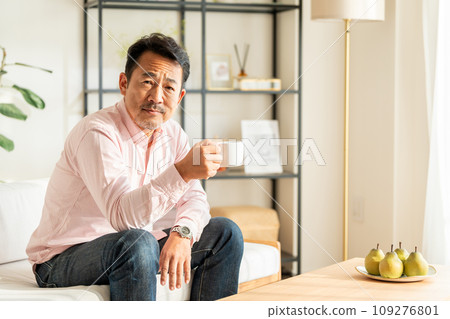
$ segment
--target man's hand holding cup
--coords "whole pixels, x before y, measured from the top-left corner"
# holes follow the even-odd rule
[[[219,170],[222,159],[221,146],[210,140],[206,139],[194,145],[184,159],[174,165],[179,173],[186,182],[188,182],[193,179],[207,179],[216,175],[217,171]]]

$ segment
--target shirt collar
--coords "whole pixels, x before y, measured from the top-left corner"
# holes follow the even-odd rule
[[[138,145],[139,144],[144,143],[146,146],[149,142],[149,139],[155,140],[156,138],[160,136],[163,131],[162,127],[155,129],[153,134],[147,135],[136,123],[130,116],[127,110],[125,104],[123,97],[117,104],[118,109],[122,120],[125,125],[134,144]]]

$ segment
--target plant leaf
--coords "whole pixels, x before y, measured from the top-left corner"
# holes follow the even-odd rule
[[[0,103],[0,113],[8,117],[16,119],[25,121],[27,119],[27,115],[25,114],[13,104],[7,103]]]
[[[4,148],[5,150],[9,152],[13,150],[14,150],[14,142],[11,140],[0,134],[0,147]]]
[[[14,65],[26,67],[37,69],[50,73],[54,72],[51,70],[46,69],[41,67],[28,64],[17,62],[10,64],[7,65]]]
[[[0,75],[7,74],[7,71],[5,70],[0,70]]]
[[[20,92],[26,101],[26,102],[35,107],[39,109],[44,109],[45,107],[45,103],[38,95],[31,91],[31,90],[20,87],[16,85],[11,86]]]

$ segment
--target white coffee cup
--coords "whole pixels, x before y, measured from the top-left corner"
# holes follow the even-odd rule
[[[221,147],[222,153],[223,158],[220,167],[234,167],[243,165],[244,159],[244,146],[242,141],[229,140],[230,141],[221,141],[216,144]]]

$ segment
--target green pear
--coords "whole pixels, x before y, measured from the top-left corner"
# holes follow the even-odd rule
[[[404,263],[404,261],[408,258],[409,254],[407,250],[402,248],[401,247],[401,242],[399,242],[399,249],[398,247],[395,251],[397,254],[399,259]]]
[[[398,278],[402,276],[403,272],[403,265],[402,261],[398,258],[397,254],[393,251],[393,245],[391,245],[391,251],[387,253],[386,254],[383,260],[380,261],[379,268],[380,275],[385,278]]]
[[[405,268],[404,272],[406,276],[424,276],[428,274],[428,263],[424,258],[420,252],[417,252],[417,245],[414,252],[410,253],[409,257],[407,259],[404,264]]]
[[[373,248],[365,258],[365,267],[368,273],[374,275],[380,275],[379,269],[379,265],[380,261],[384,258],[384,254],[382,250],[380,249],[379,248],[379,244],[377,244],[377,249]]]

